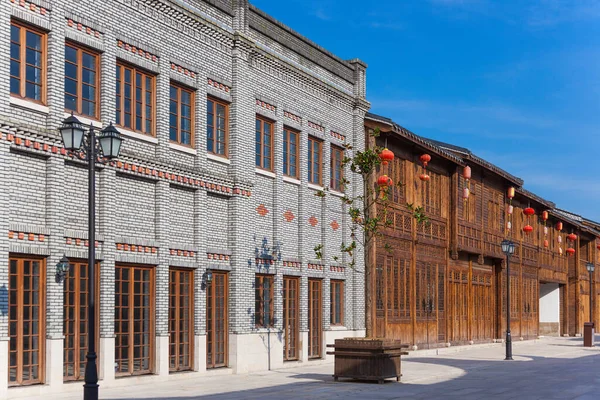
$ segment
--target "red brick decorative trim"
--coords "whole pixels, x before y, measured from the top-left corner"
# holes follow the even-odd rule
[[[273,265],[275,261],[273,259],[255,258],[255,261],[256,265]]]
[[[294,121],[301,124],[302,120],[302,118],[290,112],[286,111],[284,111],[284,117],[285,117]]]
[[[44,242],[45,240],[45,235],[43,234],[38,234],[27,232],[17,232],[10,230],[8,233],[8,239],[26,240],[31,241],[35,241]]]
[[[190,186],[203,188],[209,191],[235,195],[247,197],[251,197],[251,191],[239,188],[232,188],[222,184],[209,182],[202,180],[170,172],[149,167],[126,161],[109,161],[105,159],[100,159],[99,162],[109,165],[117,169],[137,174],[142,176],[146,176]],[[6,140],[17,146],[22,146],[33,150],[55,154],[59,154],[66,157],[84,159],[84,153],[75,153],[68,152],[63,148],[54,144],[46,143],[27,138],[22,138],[12,133],[0,134],[0,140]]]
[[[178,249],[169,249],[171,257],[172,256],[192,257],[195,257],[196,253],[193,251],[184,250]]]
[[[333,220],[330,224],[331,228],[335,231],[337,231],[338,230],[340,226],[338,222],[335,220]]]
[[[277,108],[276,106],[260,100],[256,99],[256,105],[266,109],[270,111],[275,112]]]
[[[346,140],[346,136],[341,134],[334,131],[330,131],[330,134],[332,137],[341,141],[345,141]]]
[[[269,211],[265,206],[264,204],[260,204],[256,209],[257,213],[261,216],[263,217],[267,215],[269,212]]]
[[[90,241],[79,238],[77,238],[65,237],[65,244],[70,245],[80,246],[89,247],[89,242]],[[99,247],[99,242],[95,240],[95,248]]]
[[[225,254],[213,253],[207,253],[207,258],[212,260],[229,261],[230,259],[230,255]]]
[[[117,46],[125,50],[154,62],[157,62],[159,58],[158,56],[132,45],[121,40],[117,40]]]
[[[307,125],[311,128],[321,132],[325,132],[325,128],[321,125],[310,121],[308,121]]]
[[[37,5],[32,2],[24,0],[10,0],[11,3],[16,4],[33,12],[38,12],[39,10],[40,15],[44,16],[49,12],[47,11],[50,11],[43,7]]]
[[[197,73],[186,68],[171,62],[171,70],[174,71],[181,73],[192,78],[195,78]]]
[[[79,31],[85,32],[86,34],[99,38],[101,37],[101,33],[98,31],[81,23],[76,22],[72,19],[66,19],[67,26],[73,28],[77,29]]]
[[[216,81],[210,78],[207,78],[207,82],[208,86],[211,86],[215,88],[223,91],[227,93],[228,93],[231,91],[231,87],[224,84]]]
[[[314,270],[323,271],[323,265],[319,264],[313,264],[309,263],[308,265],[308,269]]]
[[[308,219],[308,223],[312,226],[314,227],[318,224],[318,220],[314,215],[312,216]]]
[[[288,222],[292,222],[295,218],[295,216],[291,210],[287,210],[283,215],[285,220]]]
[[[297,268],[299,269],[301,265],[300,262],[288,261],[283,261],[283,266],[286,267]]]
[[[345,267],[339,266],[330,266],[330,271],[333,272],[344,273],[346,269]]]
[[[158,249],[159,248],[152,246],[148,246],[138,245],[123,243],[116,243],[116,251],[131,252],[147,253],[156,254]]]

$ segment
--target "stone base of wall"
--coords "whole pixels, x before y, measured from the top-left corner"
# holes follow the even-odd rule
[[[540,322],[539,325],[539,335],[542,336],[560,336],[560,326],[558,322]]]

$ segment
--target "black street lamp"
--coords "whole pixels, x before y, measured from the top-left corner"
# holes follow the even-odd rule
[[[118,157],[123,139],[117,130],[111,124],[99,132],[97,137],[95,127],[90,125],[86,135],[84,124],[72,115],[63,121],[63,125],[59,128],[65,150],[74,152],[82,150],[88,163],[88,278],[88,350],[86,358],[84,393],[84,400],[98,400],[98,379],[96,347],[95,341],[96,335],[95,317],[96,313],[95,294],[95,225],[95,165],[99,156],[111,159]]]
[[[515,248],[515,244],[511,241],[506,239],[501,242],[502,251],[506,256],[507,271],[506,288],[506,318],[507,322],[506,339],[506,355],[505,360],[513,360],[512,355],[512,343],[510,325],[510,257],[514,254]]]
[[[589,299],[590,305],[589,303],[590,311],[590,318],[589,322],[593,324],[593,296],[592,285],[593,273],[595,269],[595,264],[591,262],[586,263],[586,268],[589,273]]]

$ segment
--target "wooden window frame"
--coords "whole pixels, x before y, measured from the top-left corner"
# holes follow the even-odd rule
[[[287,144],[287,169],[285,164],[282,163],[283,167],[283,175],[296,179],[300,178],[299,177],[299,162],[300,156],[299,152],[300,146],[300,132],[294,129],[284,126],[283,133],[283,141],[284,145]],[[296,138],[295,143],[296,152],[290,152],[290,133],[294,133]],[[290,174],[290,168],[291,164],[289,160],[290,160],[290,156],[294,156],[296,160],[293,166],[295,167],[295,174]]]
[[[308,325],[309,329],[308,336],[308,359],[321,359],[323,356],[323,294],[323,280],[315,278],[308,278]],[[316,332],[311,331],[311,325],[315,328]],[[315,293],[319,294],[317,298],[314,297]],[[316,311],[316,315],[312,313]]]
[[[194,269],[184,268],[169,267],[169,338],[171,334],[171,318],[170,314],[172,305],[171,300],[172,295],[171,290],[172,281],[171,278],[171,273],[180,274],[189,274],[190,278],[189,287],[190,285],[188,318],[190,322],[189,333],[188,331],[189,355],[189,366],[182,367],[177,363],[177,367],[171,367],[171,357],[173,356],[169,351],[169,372],[176,372],[194,370],[194,335],[195,331],[194,308]],[[179,299],[181,287],[180,281],[177,280],[175,297]],[[179,328],[181,319],[178,317],[176,324],[176,335],[179,336]],[[180,353],[175,354],[176,361]],[[169,350],[171,347],[171,341],[169,340]],[[179,304],[175,306],[179,308]]]
[[[274,284],[275,282],[274,275],[264,274],[255,274],[255,326],[258,328],[274,328]],[[269,288],[268,299],[269,316],[268,325],[265,321],[264,302],[265,293],[264,285],[265,281],[269,281]]]
[[[258,155],[260,159],[260,165],[256,165],[255,161],[255,167],[266,171],[274,171],[274,151],[273,147],[274,141],[274,122],[259,115],[256,115],[256,121],[260,121],[261,125],[260,134],[260,153]],[[268,158],[270,159],[270,164],[269,168],[265,168],[265,154],[263,154],[264,147],[265,145],[264,140],[265,132],[264,127],[266,123],[271,127],[270,132],[270,141],[269,145],[270,149],[270,153]]]
[[[76,358],[74,361],[74,371],[75,373],[73,377],[65,376],[66,357],[63,357],[63,381],[76,381],[84,379],[84,375],[77,374],[80,368],[81,360]],[[66,279],[73,275],[73,269],[75,268],[79,270],[84,267],[89,271],[87,260],[77,259],[71,259],[69,263],[70,268]],[[79,311],[81,308],[81,297],[80,274],[76,273],[76,277],[80,279],[75,282],[74,296],[75,302],[73,306]],[[100,263],[96,263],[95,290],[96,296],[96,304],[100,304]],[[100,343],[100,336],[99,331],[100,317],[98,312],[96,312],[96,343]],[[80,347],[79,342],[80,334],[79,329],[75,328],[74,341],[75,345],[74,350]],[[65,343],[63,346],[63,355],[67,349],[66,341],[68,336],[65,332],[66,322],[63,315],[63,333]],[[76,327],[80,325],[81,321],[79,312],[74,311]],[[65,291],[67,288],[67,282],[65,279],[63,290],[64,295],[63,302],[63,310],[65,310],[65,302],[67,298]],[[88,293],[86,284],[85,290],[86,302]],[[86,316],[86,330],[87,328],[87,314]],[[87,347],[86,352],[87,355]]]
[[[120,99],[115,110],[121,121],[114,124],[124,129],[154,137],[156,136],[156,75],[148,71],[133,64],[117,60],[116,66],[120,71],[121,80],[116,81],[120,88]],[[143,93],[147,92],[146,85],[146,78],[150,78],[152,87],[151,109],[151,132],[146,132],[145,129],[147,117],[145,108],[149,105],[145,103],[145,94],[142,100],[142,130],[136,129],[136,106],[137,102],[136,93],[136,74],[141,73],[143,80]],[[131,90],[131,111],[130,116],[131,128],[124,125],[125,116],[124,101],[125,101],[124,90],[125,85],[124,72],[127,68],[132,71]]]
[[[323,168],[323,140],[312,136],[308,136],[307,150],[307,160],[308,164],[307,167],[308,183],[316,185],[322,186],[323,178],[322,170]],[[318,144],[318,152],[316,160],[318,164],[318,178],[316,182],[313,179],[314,158],[313,145],[314,143]]]
[[[207,152],[216,156],[225,158],[229,158],[229,110],[230,104],[224,101],[211,96],[207,96],[207,102],[213,102],[214,111],[212,115],[213,117],[213,121],[212,126],[209,123],[209,117],[208,106],[207,109],[207,120],[206,122],[207,126],[207,130],[212,127],[213,140],[213,151],[209,151],[208,150],[208,144],[207,147]],[[220,154],[215,151],[217,148],[217,137],[216,110],[217,105],[223,106],[225,110],[225,145],[224,154]],[[207,143],[208,141],[208,133],[207,135]]]
[[[330,282],[330,301],[331,305],[330,318],[330,325],[335,326],[344,326],[345,317],[344,313],[345,289],[345,280],[334,280],[333,278]],[[337,292],[340,296],[339,304],[336,304],[335,296]],[[340,317],[338,321],[335,316],[338,310],[339,309]]]
[[[46,271],[47,267],[45,258],[31,255],[15,255],[9,254],[8,276],[9,276],[8,302],[9,310],[7,315],[8,325],[8,335],[10,339],[10,325],[11,321],[10,316],[10,264],[13,260],[18,262],[17,269],[22,272],[17,274],[17,308],[18,312],[17,321],[17,338],[22,338],[16,342],[20,348],[17,348],[17,380],[14,384],[10,382],[10,345],[8,345],[8,359],[5,361],[8,365],[8,387],[26,386],[45,383],[46,362],[45,364],[46,346]],[[24,328],[23,295],[23,261],[40,262],[39,281],[39,303],[38,336],[39,340],[38,351],[38,357],[39,379],[24,381],[22,380],[23,362],[23,351],[22,340]]]
[[[335,191],[342,192],[345,190],[344,185],[344,169],[343,165],[344,155],[344,149],[339,146],[331,145],[331,154],[330,161],[331,159],[330,172],[330,188]],[[338,185],[336,182],[335,175],[337,171],[336,164],[337,161],[339,161],[339,165],[340,181]]]
[[[47,32],[41,29],[23,22],[11,19],[11,27],[16,26],[21,29],[19,41],[20,49],[19,59],[20,67],[20,74],[19,78],[20,88],[18,95],[9,91],[11,96],[43,105],[46,105],[47,101],[47,77],[48,51],[47,42],[48,44]],[[41,36],[41,83],[41,90],[40,101],[26,96],[26,85],[27,81],[26,76],[26,69],[27,65],[26,58],[26,52],[27,48],[26,39],[26,31],[30,31]],[[13,60],[9,54],[9,63]],[[11,75],[9,70],[9,87]],[[9,44],[12,42],[9,33]]]
[[[296,276],[283,276],[283,318],[284,328],[283,326],[284,335],[283,340],[284,354],[283,361],[295,361],[299,360],[299,346],[300,324],[300,278]],[[285,324],[290,318],[293,319],[294,323],[293,339],[291,345],[288,345],[288,340],[287,336],[289,335],[288,328],[289,324]],[[291,286],[293,286],[294,292],[293,298],[288,296]],[[290,310],[290,303],[294,303],[295,307]]]
[[[219,275],[224,277],[224,306],[223,304],[224,312],[224,324],[223,328],[224,332],[224,363],[215,363],[216,347],[215,342],[216,324],[216,320],[213,316],[211,319],[213,327],[212,328],[213,334],[212,341],[209,341],[208,336],[206,343],[207,357],[209,353],[209,346],[213,346],[210,353],[212,356],[212,362],[210,365],[207,358],[207,369],[224,368],[228,366],[228,357],[229,349],[228,345],[229,327],[229,312],[228,308],[229,302],[229,274],[225,271],[213,271],[213,276],[212,281],[207,285],[211,285],[212,294],[209,298],[208,286],[206,292],[207,296],[206,321],[208,326],[209,320],[208,316],[209,308],[209,302],[212,302],[211,310],[215,310],[216,297],[214,293],[215,289],[214,285],[216,284],[216,276]],[[207,332],[209,329],[207,325]]]
[[[176,115],[177,123],[176,129],[177,139],[175,140],[170,139],[170,130],[171,126],[169,120],[169,138],[170,142],[183,146],[191,148],[194,148],[195,138],[195,112],[196,90],[174,81],[171,81],[169,88],[169,115]],[[183,118],[181,111],[182,101],[181,103],[182,92],[187,92],[190,96],[190,144],[183,144],[181,141],[182,132],[181,125],[181,121]],[[177,115],[170,112],[170,102],[175,100],[177,104]],[[177,99],[171,98],[171,88],[175,88],[177,91]]]
[[[65,112],[72,112],[77,115],[80,115],[93,120],[99,120],[100,108],[100,79],[101,75],[100,66],[100,53],[96,51],[72,41],[65,41],[65,47],[70,47],[76,49],[77,53],[77,78],[76,82],[77,86],[77,110],[68,109],[65,104]],[[82,75],[83,67],[82,56],[84,52],[95,57],[95,70],[96,78],[94,83],[95,93],[94,103],[95,101],[94,115],[93,116],[83,113],[82,109],[83,105],[83,99],[82,94],[83,82]],[[65,80],[67,77],[65,71]],[[66,95],[66,86],[64,92]],[[67,62],[65,57],[65,63]]]
[[[115,376],[119,377],[124,376],[131,376],[152,374],[155,369],[155,351],[156,347],[155,340],[156,318],[156,299],[155,276],[156,272],[154,267],[142,265],[118,264],[114,268],[129,268],[131,272],[128,282],[131,289],[128,293],[129,299],[129,327],[128,334],[131,339],[129,342],[128,357],[128,372],[115,372]],[[149,295],[150,299],[149,314],[151,318],[149,333],[150,340],[149,345],[149,369],[141,371],[133,371],[133,365],[135,361],[134,356],[134,351],[135,345],[132,345],[135,333],[133,327],[135,321],[134,316],[133,306],[135,294],[133,290],[134,286],[134,269],[150,271],[150,277],[149,281],[150,291]],[[115,326],[115,353],[117,348],[116,338],[117,334],[117,330]],[[116,353],[115,355],[115,363],[117,360]],[[115,318],[114,323],[118,322]]]

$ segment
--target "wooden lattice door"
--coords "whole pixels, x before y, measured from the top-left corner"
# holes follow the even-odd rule
[[[193,270],[173,269],[170,269],[169,290],[169,367],[170,371],[180,371],[192,369],[193,355],[193,334],[194,330],[193,315]]]
[[[283,314],[284,336],[284,360],[286,361],[299,360],[299,349],[298,345],[299,339],[299,278],[295,277],[284,277],[283,282]]]
[[[214,271],[211,282],[207,284],[207,368],[215,368],[227,366],[228,358],[228,306],[228,277],[227,273]]]
[[[87,314],[88,298],[88,274],[89,270],[87,262],[71,262],[69,271],[64,282],[64,310],[63,308],[64,321],[63,326],[64,344],[63,376],[65,381],[74,380],[80,380],[84,378],[87,351],[88,347],[88,318]],[[96,282],[96,291],[97,297],[96,302],[98,305],[99,295],[98,284]],[[98,325],[99,315],[95,314],[97,318],[96,325]],[[95,269],[99,272],[99,263]],[[99,334],[96,339],[96,343],[98,343]]]
[[[483,271],[474,269],[472,276],[473,307],[472,326],[472,332],[471,339],[475,341],[485,341],[493,339],[494,331],[494,294],[492,282],[492,271]]]
[[[322,280],[318,279],[308,279],[309,297],[309,305],[308,309],[309,315],[309,340],[308,347],[309,351],[308,354],[309,358],[322,358],[322,337],[323,333],[322,324]]]
[[[469,340],[468,327],[468,276],[466,270],[451,270],[448,282],[448,304],[449,332],[448,334],[450,342],[465,342]]]
[[[8,363],[8,385],[11,386],[44,383],[45,306],[45,260],[29,258],[10,258],[9,263],[9,351],[9,360],[1,360]]]
[[[144,374],[153,372],[154,356],[154,305],[155,301],[154,294],[154,269],[150,267],[136,266],[116,266],[115,271],[115,371],[118,376]]]
[[[522,307],[522,317],[523,321],[521,334],[524,338],[529,339],[537,338],[538,322],[539,317],[538,315],[539,295],[538,293],[539,287],[537,278],[533,275],[529,275],[523,274]]]

